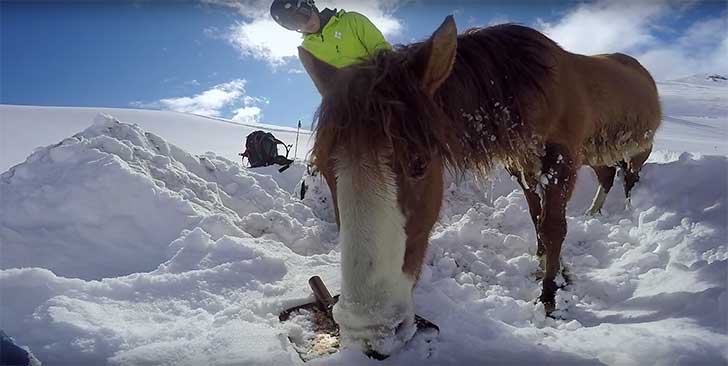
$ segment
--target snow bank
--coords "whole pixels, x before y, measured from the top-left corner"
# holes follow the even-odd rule
[[[319,264],[335,262],[330,252],[337,225],[321,220],[292,194],[306,167],[297,165],[283,173],[271,174],[268,168],[255,172],[211,153],[196,157],[135,125],[121,123],[112,117],[101,114],[90,128],[53,146],[36,151],[27,161],[0,175],[0,238],[2,255],[0,277],[2,297],[1,328],[34,350],[39,359],[50,364],[135,364],[149,362],[168,365],[237,362],[291,362],[289,350],[283,348],[271,355],[261,339],[278,339],[280,331],[267,325],[278,310],[290,304],[281,295],[308,296],[301,287]],[[292,277],[295,289],[281,279]],[[302,257],[294,253],[321,254]]]
[[[287,339],[300,340],[311,335],[311,324],[300,318],[281,324],[277,317],[280,310],[312,300],[306,283],[309,276],[320,275],[334,294],[339,288],[339,256],[335,246],[337,234],[327,188],[319,178],[306,178],[311,186],[305,201],[295,197],[304,166],[295,166],[281,175],[269,168],[254,171],[214,154],[194,155],[143,129],[102,115],[90,128],[53,146],[37,150],[27,161],[0,175],[0,294],[0,327],[47,364],[103,365],[302,364]],[[728,161],[727,157],[659,152],[646,168],[633,194],[632,209],[625,209],[620,177],[608,197],[601,217],[583,216],[597,186],[593,172],[583,168],[568,213],[569,230],[562,254],[569,282],[557,295],[560,320],[545,318],[541,305],[534,302],[541,288],[536,278],[535,235],[522,192],[505,172],[498,170],[487,181],[469,176],[449,179],[440,220],[435,229],[415,297],[416,312],[439,325],[442,333],[432,344],[417,337],[386,361],[390,364],[724,364],[728,359],[726,274],[728,270],[727,209]],[[312,364],[380,364],[357,352],[345,350]]]
[[[263,236],[271,224],[262,222],[276,217],[304,232],[307,226],[290,219],[290,215],[308,217],[305,206],[290,199],[290,192],[302,175],[303,166],[297,166],[282,174],[276,174],[277,181],[270,175],[252,173],[225,159],[214,155],[194,156],[135,126],[120,123],[109,116],[99,116],[92,127],[51,147],[39,150],[29,157],[26,163],[13,168],[1,176],[2,187],[0,229],[8,240],[3,246],[2,268],[36,266],[49,269],[60,275],[91,279],[151,270],[165,259],[167,244],[176,239],[181,231],[199,226],[216,235],[244,235],[243,229]],[[301,239],[292,234],[285,239]]]

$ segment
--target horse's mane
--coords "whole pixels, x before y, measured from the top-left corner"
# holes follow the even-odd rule
[[[472,168],[488,170],[491,166],[494,154],[518,147],[521,139],[530,139],[529,126],[523,122],[525,98],[544,97],[544,80],[550,72],[549,47],[558,45],[533,29],[511,24],[505,24],[491,27],[471,29],[458,36],[457,54],[452,73],[432,98],[421,91],[415,56],[425,42],[399,46],[392,51],[383,51],[363,62],[340,70],[336,85],[327,92],[317,112],[316,142],[313,151],[314,162],[323,161],[322,157],[331,157],[336,146],[346,149],[348,156],[356,161],[373,158],[391,144],[398,159],[412,164],[418,161],[428,161],[434,153],[440,153],[448,166],[459,171]]]

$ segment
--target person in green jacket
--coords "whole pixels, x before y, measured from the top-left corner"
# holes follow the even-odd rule
[[[317,58],[337,68],[341,68],[361,61],[381,50],[388,50],[392,48],[374,24],[362,14],[327,8],[320,12],[316,7],[313,0],[274,0],[271,6],[270,13],[274,20],[284,28],[302,33],[303,37],[302,47],[308,51]]]

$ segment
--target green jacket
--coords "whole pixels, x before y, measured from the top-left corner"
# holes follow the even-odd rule
[[[347,12],[340,10],[337,14],[333,15],[327,23],[319,33],[304,35],[302,46],[317,58],[335,67],[340,68],[359,62],[363,59],[373,55],[376,51],[384,49],[391,50],[391,46],[385,39],[380,31],[364,16],[355,12]]]

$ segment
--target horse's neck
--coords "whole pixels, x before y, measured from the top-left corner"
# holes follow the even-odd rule
[[[512,96],[489,92],[489,90],[504,90],[497,83],[502,81],[488,79],[483,83],[465,79],[459,75],[453,75],[440,97],[440,102],[444,112],[448,115],[461,135],[465,150],[466,157],[479,167],[490,168],[495,164],[513,156],[522,154],[533,149],[533,134],[530,127],[521,118],[521,114],[513,110],[514,101]]]

